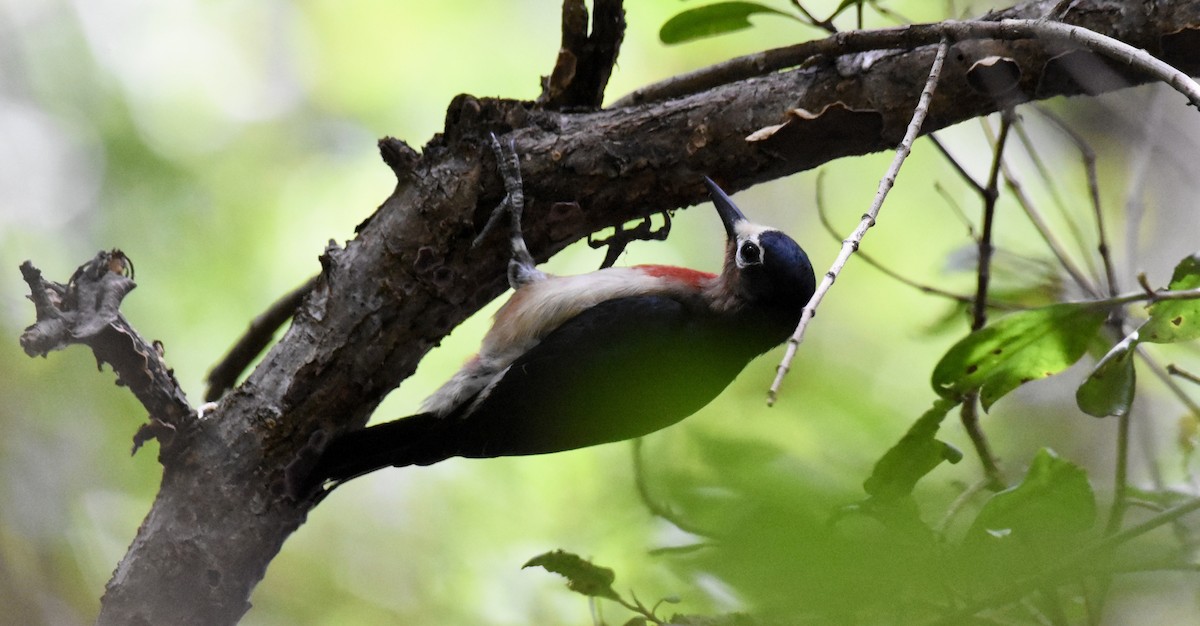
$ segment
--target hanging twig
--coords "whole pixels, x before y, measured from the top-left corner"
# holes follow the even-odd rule
[[[785,355],[777,369],[777,375],[768,392],[768,405],[773,405],[776,399],[784,377],[789,370],[807,327],[815,313],[816,308],[827,293],[852,254],[857,250],[866,232],[874,225],[885,198],[895,182],[899,169],[908,155],[928,112],[932,96],[938,82],[943,64],[949,48],[949,40],[943,40],[939,46],[926,83],[921,93],[912,118],[889,169],[880,181],[874,200],[855,230],[843,243],[842,249],[805,308],[798,326],[788,343]]]

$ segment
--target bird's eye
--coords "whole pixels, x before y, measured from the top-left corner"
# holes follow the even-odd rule
[[[761,251],[758,245],[753,242],[748,241],[743,244],[740,250],[740,255],[744,265],[749,265],[761,263]]]

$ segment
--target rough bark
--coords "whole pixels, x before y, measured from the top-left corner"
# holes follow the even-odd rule
[[[901,39],[884,51],[814,57],[799,68],[724,82],[678,97],[599,111],[563,112],[529,103],[459,96],[449,106],[445,129],[418,154],[397,140],[385,139],[380,148],[399,180],[393,193],[344,248],[331,245],[322,256],[323,271],[286,332],[244,384],[225,396],[209,417],[189,417],[160,455],[165,470],[157,498],[107,587],[99,620],[102,624],[231,624],[249,609],[247,598],[283,542],[304,520],[314,502],[288,495],[288,468],[298,472],[334,433],[363,426],[384,396],[414,371],[421,358],[451,329],[505,289],[506,239],[496,234],[474,249],[471,242],[504,191],[485,139],[489,131],[511,136],[521,157],[527,197],[527,240],[535,256],[543,260],[572,242],[606,226],[703,200],[702,174],[714,176],[731,192],[847,156],[889,149],[900,139],[935,52],[927,41]],[[1031,40],[956,42],[924,129],[926,133],[1024,100],[1102,91],[1146,81],[1091,55]],[[1199,68],[1200,0],[1140,3],[1081,0],[1056,17],[1141,47],[1193,75]],[[1004,89],[982,88],[968,74],[975,61],[1001,56],[1013,77]],[[987,18],[1048,16],[1061,2],[1035,2]],[[1111,76],[1113,80],[1082,82],[1079,77]]]

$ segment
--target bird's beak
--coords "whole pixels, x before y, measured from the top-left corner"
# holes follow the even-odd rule
[[[724,191],[714,182],[706,176],[704,182],[708,189],[713,203],[724,225],[727,235],[731,239],[735,237],[735,227],[737,223],[747,221],[745,216]]]

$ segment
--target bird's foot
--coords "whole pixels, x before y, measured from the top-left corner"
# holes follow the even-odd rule
[[[529,251],[523,237],[521,219],[524,209],[523,183],[520,172],[519,160],[511,137],[502,143],[494,133],[490,133],[491,142],[505,186],[506,196],[494,210],[488,221],[474,241],[472,246],[478,246],[483,239],[497,224],[507,209],[511,222],[511,243],[512,255],[508,268],[508,277],[511,288],[517,289],[524,285],[543,279],[547,276],[536,268],[536,263]]]

